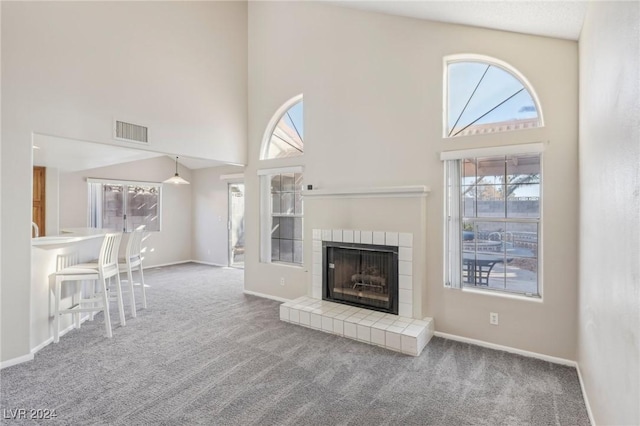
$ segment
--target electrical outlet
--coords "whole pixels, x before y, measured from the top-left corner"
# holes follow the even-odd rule
[[[490,314],[490,318],[489,320],[491,325],[498,325],[499,323],[499,317],[498,313],[491,312]]]
[[[281,277],[280,281],[280,285],[283,286],[285,285],[285,281],[284,277]]]

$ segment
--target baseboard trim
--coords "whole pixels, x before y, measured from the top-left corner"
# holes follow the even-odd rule
[[[470,338],[450,334],[436,331],[434,332],[434,336],[470,344],[521,355],[546,361],[556,364],[574,367],[577,367],[577,363],[574,361],[557,357],[541,354],[524,350],[492,343]]]
[[[35,356],[31,353],[28,354],[20,357],[19,357],[7,360],[7,361],[0,362],[0,370],[9,367],[33,360]]]
[[[53,342],[53,336],[31,349],[31,354],[34,355],[39,351]],[[60,331],[59,336],[61,337],[65,335],[72,330],[75,329],[75,324],[72,324]],[[90,315],[86,315],[83,317],[81,317],[80,322],[82,324],[89,320]]]
[[[206,265],[220,267],[230,267],[227,265],[219,264],[215,263],[202,261],[198,260],[192,260],[189,262]]]
[[[589,419],[592,426],[596,426],[596,423],[594,418],[593,415],[587,394],[581,371],[579,364],[580,363],[576,363],[576,367],[578,375],[579,381],[583,396]]]
[[[143,264],[144,269],[149,269],[177,265],[194,262],[191,260],[183,260],[181,261],[171,262],[162,264],[150,265],[145,265]]]
[[[281,297],[264,294],[247,290],[243,290],[244,295],[245,294],[259,297],[273,300],[281,302],[287,302],[291,300],[292,299],[281,298]]]
[[[53,337],[50,337],[38,345],[31,349],[31,354],[34,355],[39,351],[53,342]],[[60,333],[61,336],[68,331],[67,330],[66,328],[64,331]]]
[[[36,353],[53,342],[53,336],[52,336],[31,349],[29,354],[2,362],[0,362],[0,369],[16,365],[33,360]],[[72,324],[60,332],[61,337],[67,333],[75,328],[75,324]],[[81,318],[81,323],[83,323],[89,319],[88,315]]]

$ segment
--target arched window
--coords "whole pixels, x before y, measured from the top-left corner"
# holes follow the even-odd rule
[[[446,67],[445,94],[446,103],[445,114],[444,137],[451,137],[491,133],[539,127],[543,125],[541,109],[536,94],[524,76],[508,64],[493,58],[477,55],[456,55],[445,58]]]
[[[276,113],[267,127],[263,141],[260,159],[269,159],[294,157],[302,155],[304,150],[303,100],[302,95],[298,95],[285,103]]]

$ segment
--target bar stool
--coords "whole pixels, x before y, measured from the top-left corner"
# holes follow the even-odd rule
[[[55,305],[54,328],[54,342],[59,343],[59,330],[60,315],[67,314],[75,314],[75,328],[80,328],[79,313],[84,312],[104,312],[105,327],[108,339],[112,337],[109,309],[109,289],[107,285],[107,279],[116,278],[116,293],[121,325],[125,326],[125,321],[118,267],[118,254],[122,233],[107,233],[104,238],[97,263],[82,263],[66,267],[55,273]],[[60,308],[61,291],[63,283],[82,281],[85,280],[98,281],[99,291],[97,295],[91,290],[89,296],[83,299],[81,290],[77,301],[75,300],[71,308],[65,309]]]
[[[121,273],[127,272],[127,280],[122,280],[127,283],[127,291],[131,296],[131,308],[132,316],[136,318],[136,311],[134,291],[134,286],[140,286],[142,293],[142,303],[143,309],[147,309],[146,293],[144,279],[142,262],[143,258],[141,252],[142,242],[144,235],[145,226],[141,225],[134,231],[130,234],[126,249],[125,257],[118,260],[118,268]],[[138,271],[140,281],[134,283],[133,274],[134,269]]]

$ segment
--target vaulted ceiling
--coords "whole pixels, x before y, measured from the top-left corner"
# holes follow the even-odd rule
[[[496,1],[461,0],[453,1],[366,1],[330,0],[331,3],[346,7],[428,20],[458,24],[572,40],[578,40],[580,35],[588,4],[586,0],[566,1],[522,0]]]

